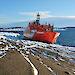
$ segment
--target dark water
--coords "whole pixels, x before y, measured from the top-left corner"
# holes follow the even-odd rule
[[[58,30],[55,32],[60,32],[60,35],[57,40],[56,43],[61,45],[70,46],[74,46],[75,48],[75,28],[68,28],[64,30]]]

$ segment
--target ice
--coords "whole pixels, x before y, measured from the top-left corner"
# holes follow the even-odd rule
[[[0,51],[0,55],[1,54],[4,52]]]
[[[56,31],[60,30],[61,31],[65,31],[67,29],[56,29]]]
[[[63,46],[58,44],[47,44],[47,43],[43,43],[44,42],[30,41],[30,40],[12,40],[12,39],[9,39],[2,35],[9,35],[10,36],[11,35],[11,36],[16,36],[20,34],[15,34],[15,33],[13,33],[11,34],[11,33],[6,33],[6,32],[4,32],[3,33],[1,32],[1,34],[0,34],[1,36],[0,36],[0,40],[2,40],[7,43],[10,47],[7,46],[4,48],[4,50],[8,50],[9,48],[14,48],[18,50],[18,47],[13,44],[12,41],[17,45],[20,47],[19,49],[21,50],[25,50],[26,52],[27,52],[28,55],[30,53],[29,51],[26,51],[26,50],[30,49],[33,53],[37,53],[37,52],[43,55],[43,56],[45,56],[47,59],[49,57],[53,58],[54,60],[61,60],[61,61],[65,61],[64,59],[62,59],[62,57],[67,58],[67,59],[75,59],[75,53],[74,53],[75,52],[75,47],[68,47],[68,46]],[[7,39],[10,40],[11,42],[8,42]],[[57,54],[59,58],[57,59]],[[2,42],[0,42],[2,44]],[[21,44],[20,46],[19,44]],[[2,39],[2,38],[4,38]],[[35,49],[33,50],[33,49]],[[41,50],[41,49],[43,49]],[[44,50],[42,51],[42,50]],[[48,54],[50,54],[48,55]]]
[[[6,39],[6,37],[1,35],[0,36],[0,40],[1,38]]]
[[[1,58],[5,56],[7,51],[0,51],[0,58]]]
[[[29,63],[32,67],[34,71],[34,75],[38,75],[38,71],[33,64],[29,59],[29,58],[24,56],[25,54],[24,55],[21,51],[21,53],[24,57]]]
[[[16,37],[20,35],[19,33],[12,33],[4,32],[0,32],[0,36],[5,36],[3,35],[10,36],[15,36]]]

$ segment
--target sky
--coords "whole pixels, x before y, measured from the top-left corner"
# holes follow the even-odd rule
[[[41,17],[41,21],[48,21],[48,23],[50,23],[54,24],[59,27],[66,26],[75,26],[75,0],[0,0],[0,24],[13,23],[18,22],[22,22],[31,21],[35,19],[38,12],[40,13]]]

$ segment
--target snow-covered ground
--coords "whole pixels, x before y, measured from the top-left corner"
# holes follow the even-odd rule
[[[38,75],[38,71],[34,65],[33,64],[28,57],[29,54],[31,54],[36,57],[39,58],[41,64],[42,64],[49,70],[54,73],[55,73],[52,69],[42,62],[41,59],[37,54],[41,54],[43,56],[48,59],[49,58],[51,58],[55,60],[56,61],[62,61],[67,62],[65,61],[72,63],[74,63],[75,65],[75,47],[61,46],[63,45],[53,44],[49,44],[35,41],[25,40],[14,40],[16,39],[12,40],[14,39],[10,39],[4,36],[6,35],[11,36],[15,36],[15,37],[19,35],[20,34],[15,33],[17,34],[13,33],[12,34],[10,33],[6,33],[2,32],[4,33],[0,33],[0,45],[3,45],[1,46],[0,47],[0,58],[3,58],[6,54],[8,51],[12,49],[12,50],[16,49],[19,53],[23,55],[25,59],[29,62],[32,67],[34,71],[34,75]],[[59,64],[61,65],[60,62]]]
[[[0,32],[0,36],[5,36],[3,35],[10,36],[15,36],[16,37],[20,35],[19,33],[12,33],[4,32]]]
[[[44,55],[45,57],[48,57],[49,56],[49,57],[52,57],[52,58],[57,59],[58,56],[59,56],[59,60],[62,60],[65,61],[65,59],[62,59],[61,57],[64,57],[70,60],[73,60],[73,63],[75,61],[75,47],[62,46],[62,45],[58,45],[58,44],[47,44],[48,43],[36,42],[36,41],[30,41],[30,40],[17,40],[16,41],[14,40],[15,43],[17,43],[18,46],[21,43],[22,44],[22,47],[20,49],[24,49],[26,51],[28,49],[32,50],[33,52],[36,53],[36,51],[42,53],[42,55]],[[18,36],[19,34],[16,33],[16,34],[14,33],[11,34],[11,33],[0,33],[0,41],[2,37],[4,39],[4,42],[9,43],[12,46],[11,43],[7,42],[6,39],[8,39],[7,37],[5,37],[4,35],[8,35],[8,36],[15,36],[15,37]],[[52,55],[50,53],[54,53],[55,55]],[[45,50],[42,52],[42,50]],[[3,52],[0,52],[0,54]],[[8,48],[5,48],[8,49]],[[57,55],[59,55],[57,56]],[[60,56],[62,56],[60,57]],[[10,40],[10,39],[9,39]],[[1,42],[0,42],[1,43]],[[7,46],[8,47],[8,46]]]

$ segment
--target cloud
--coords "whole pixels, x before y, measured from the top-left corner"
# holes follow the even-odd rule
[[[48,11],[39,11],[39,13],[41,16],[41,18],[46,18],[50,17],[49,13],[51,12]],[[22,15],[26,15],[36,17],[36,16],[38,12],[21,12],[18,14]]]
[[[6,24],[10,22],[5,21],[1,21],[0,24]]]
[[[0,17],[0,19],[7,19],[9,17]]]
[[[56,16],[59,18],[75,18],[75,16]]]
[[[29,18],[31,19],[24,19],[18,21],[20,22],[29,21],[36,20],[33,18]]]
[[[40,15],[41,19],[48,18],[75,18],[75,16],[59,16],[49,15],[52,13],[49,11],[39,11],[39,13],[41,16]],[[34,17],[36,17],[36,16],[38,12],[21,12],[18,14],[22,15],[26,15]]]

